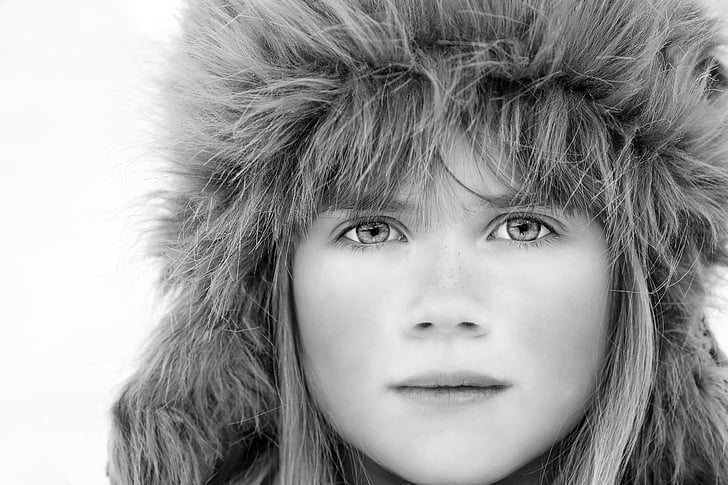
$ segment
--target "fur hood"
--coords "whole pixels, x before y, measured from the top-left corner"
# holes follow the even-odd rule
[[[183,34],[171,57],[163,102],[173,183],[166,194],[154,252],[165,264],[161,282],[172,304],[136,374],[129,380],[114,407],[110,467],[113,484],[205,483],[221,470],[230,468],[231,456],[262,463],[262,455],[233,454],[234,444],[259,442],[269,452],[284,440],[275,411],[280,404],[277,386],[281,381],[279,304],[272,295],[279,276],[273,270],[290,241],[303,229],[323,199],[357,190],[363,174],[400,176],[411,167],[386,164],[393,158],[416,162],[434,150],[434,141],[454,126],[466,130],[486,113],[498,113],[488,127],[502,140],[504,153],[526,173],[540,174],[540,180],[526,180],[526,185],[595,214],[603,224],[616,261],[634,261],[647,285],[624,289],[649,301],[655,353],[647,365],[655,374],[653,389],[645,389],[645,412],[635,418],[641,431],[626,451],[623,484],[727,484],[728,467],[728,364],[704,322],[709,271],[728,262],[728,114],[725,92],[728,80],[714,53],[720,44],[717,25],[694,2],[679,0],[448,0],[190,0],[185,10]],[[410,132],[377,129],[376,119],[389,116],[381,92],[417,115]],[[707,452],[723,449],[723,458]]]

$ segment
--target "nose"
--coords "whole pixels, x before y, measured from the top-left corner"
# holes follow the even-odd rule
[[[452,246],[442,245],[413,262],[412,280],[411,285],[414,290],[409,307],[409,317],[406,329],[407,333],[413,337],[424,338],[439,335],[456,335],[466,337],[479,337],[488,334],[489,324],[486,310],[487,290],[487,276],[482,269],[470,255]]]

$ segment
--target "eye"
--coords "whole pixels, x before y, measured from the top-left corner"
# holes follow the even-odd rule
[[[339,238],[348,240],[355,244],[363,246],[376,246],[391,241],[402,241],[406,240],[403,234],[390,223],[385,220],[379,219],[368,219],[354,222]]]
[[[489,237],[489,239],[504,239],[522,243],[529,243],[534,242],[554,233],[550,226],[540,219],[534,216],[517,216],[510,217],[503,221]]]

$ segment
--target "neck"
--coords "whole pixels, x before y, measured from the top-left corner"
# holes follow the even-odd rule
[[[396,475],[361,453],[357,453],[356,456],[349,454],[345,461],[345,483],[352,485],[417,485]]]

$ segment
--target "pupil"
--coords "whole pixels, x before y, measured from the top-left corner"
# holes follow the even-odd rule
[[[540,231],[540,224],[536,221],[525,219],[513,219],[507,223],[507,231],[510,237],[519,241],[531,241],[536,239]]]
[[[389,229],[387,225],[382,223],[363,223],[357,229],[357,236],[362,243],[375,244],[384,242],[388,239]]]

